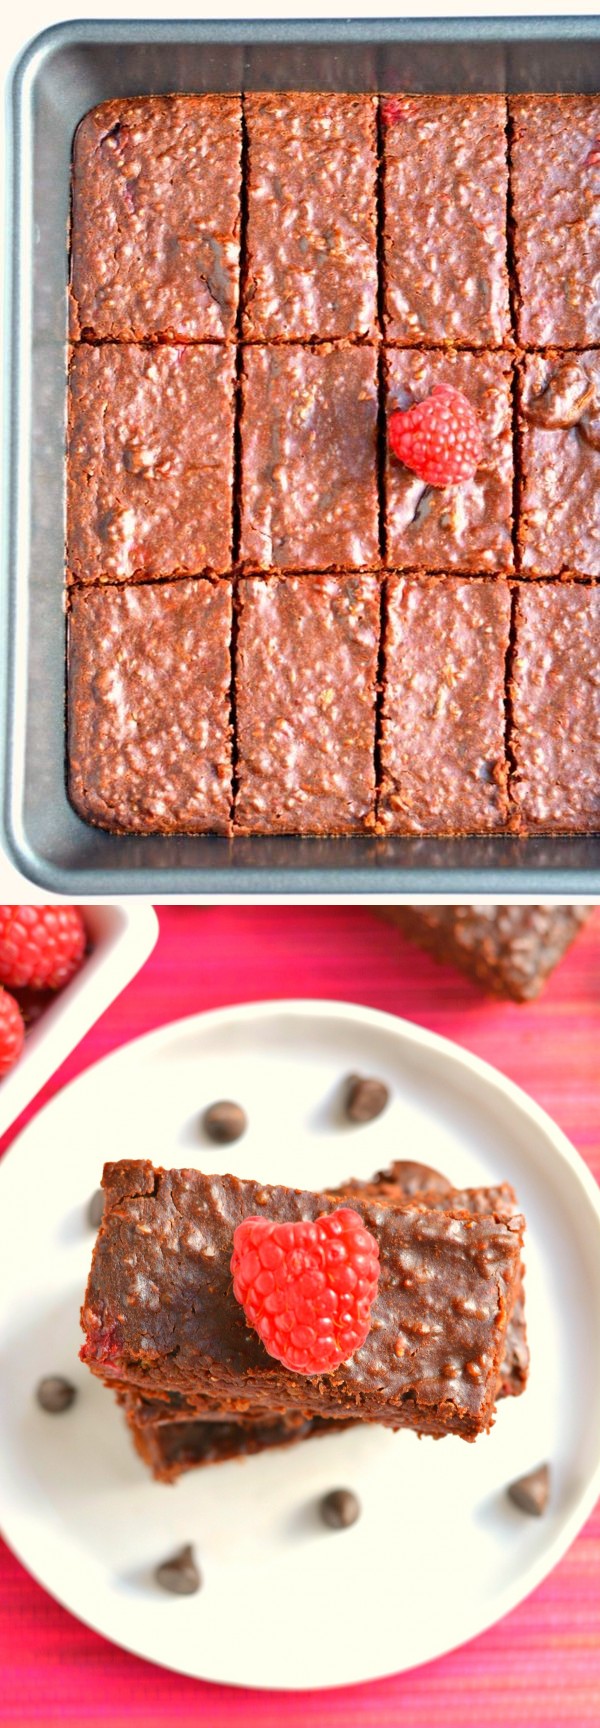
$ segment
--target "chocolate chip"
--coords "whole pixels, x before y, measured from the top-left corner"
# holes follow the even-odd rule
[[[389,1101],[389,1090],[385,1083],[375,1078],[352,1075],[349,1077],[346,1101],[346,1112],[351,1121],[363,1124],[375,1119],[382,1113]]]
[[[357,1521],[361,1513],[361,1506],[358,1498],[350,1489],[337,1489],[330,1492],[321,1499],[319,1509],[323,1522],[332,1528],[337,1529],[347,1528]]]
[[[579,435],[590,447],[596,451],[600,450],[600,409],[596,408],[594,410],[583,414],[578,426]]]
[[[105,1197],[102,1189],[97,1189],[91,1198],[88,1207],[87,1216],[90,1227],[94,1229],[98,1229],[102,1221],[104,1211]]]
[[[581,366],[572,359],[562,363],[553,374],[542,392],[530,400],[525,410],[526,416],[530,421],[547,429],[570,428],[578,424],[585,412],[595,402],[595,386]]]
[[[247,1127],[247,1116],[241,1106],[235,1102],[223,1100],[216,1102],[205,1111],[202,1120],[203,1127],[209,1138],[217,1143],[224,1144],[236,1141],[243,1135]]]
[[[43,1378],[39,1383],[36,1389],[37,1402],[46,1413],[55,1414],[61,1413],[70,1408],[76,1398],[76,1389],[68,1380],[61,1376],[51,1375]]]
[[[155,1569],[155,1578],[160,1587],[170,1593],[180,1595],[190,1595],[198,1592],[202,1585],[202,1577],[194,1558],[193,1547],[188,1544]]]
[[[526,1475],[518,1479],[509,1486],[508,1495],[512,1502],[521,1510],[531,1516],[541,1516],[547,1508],[550,1490],[550,1471],[549,1464],[545,1463]]]
[[[420,1163],[407,1160],[398,1160],[390,1167],[389,1172],[384,1171],[380,1173],[380,1180],[392,1182],[407,1197],[426,1192],[433,1192],[439,1194],[449,1194],[452,1189],[452,1184],[446,1177],[432,1168]]]

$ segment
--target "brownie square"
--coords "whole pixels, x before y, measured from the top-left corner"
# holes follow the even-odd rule
[[[598,225],[598,202],[600,195],[600,95],[558,95],[513,96],[509,102],[512,127],[511,178],[517,294],[518,339],[527,346],[584,347],[600,340],[600,241]]]
[[[384,682],[381,747],[382,780],[378,824],[385,832],[465,835],[496,831],[506,825],[508,812],[505,737],[504,675],[510,624],[510,591],[505,582],[448,578],[429,581],[393,578],[388,583],[388,601],[384,648]]]
[[[378,565],[379,557],[377,459],[377,354],[368,347],[292,346],[245,349],[243,359],[241,435],[242,454],[241,555],[247,568],[307,571],[332,568],[344,570]]]
[[[386,354],[387,417],[396,409],[404,410],[427,397],[435,386],[444,382],[465,394],[480,419],[483,439],[483,460],[472,480],[444,488],[429,486],[406,468],[388,447],[386,463],[386,563],[393,568],[444,571],[454,567],[464,572],[509,571],[513,569],[512,524],[513,484],[513,450],[511,401],[512,369],[510,358],[502,354],[389,349]]]
[[[535,575],[557,575],[569,571],[582,575],[600,576],[600,352],[591,350],[575,355],[529,355],[523,360],[519,388],[519,429],[520,473],[518,541],[522,571]]]
[[[373,826],[375,797],[375,709],[380,621],[380,593],[376,577],[303,577],[244,579],[240,584],[240,609],[237,644],[236,710],[238,759],[238,788],[233,825],[241,833],[282,832],[330,834],[360,831]]]
[[[591,915],[591,906],[521,905],[469,905],[391,906],[381,910],[381,916],[398,925],[406,936],[430,953],[441,963],[446,962],[460,969],[491,995],[518,1002],[531,1001],[539,996],[554,969]]]
[[[97,347],[85,345],[74,349],[70,375],[67,528],[67,560],[71,575],[84,581],[227,571],[231,564],[234,364],[233,351],[220,346],[148,348],[110,344]]]
[[[177,95],[108,100],[86,115],[76,132],[73,156],[73,200],[70,308],[72,338],[193,340],[224,339],[234,333],[238,298],[241,162],[241,103],[238,95]]]
[[[403,345],[466,344],[473,347],[499,347],[511,341],[507,262],[507,189],[506,102],[502,96],[401,95],[383,98],[384,303],[386,337]]]
[[[373,95],[287,92],[249,93],[245,98],[248,147],[247,198],[248,202],[247,245],[242,329],[246,339],[272,340],[374,336],[377,328],[377,100]]]
[[[522,585],[518,589],[516,607],[516,642],[511,687],[513,723],[512,750],[517,766],[510,785],[517,827],[521,832],[600,833],[600,587],[560,583]]]
[[[230,583],[186,580],[172,583],[76,590],[72,593],[69,626],[68,756],[70,799],[80,816],[100,827],[124,833],[229,832],[231,799],[230,656],[232,601]]]

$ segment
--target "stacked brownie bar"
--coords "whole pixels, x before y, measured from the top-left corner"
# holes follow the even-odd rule
[[[67,563],[69,582],[69,783],[71,800],[84,819],[121,833],[458,834],[594,833],[600,826],[599,590],[600,302],[597,222],[600,97],[524,97],[253,92],[245,95],[150,97],[109,101],[85,116],[75,137],[73,175]],[[421,402],[441,383],[460,391],[478,416],[483,454],[473,478],[451,486],[428,485],[391,453],[386,432],[389,415]]]
[[[524,1313],[522,1250],[523,1222],[511,1187],[455,1191],[446,1179],[422,1166],[398,1163],[366,1183],[353,1182],[320,1195],[186,1170],[159,1171],[146,1161],[123,1161],[104,1168],[105,1207],[82,1312],[84,1361],[117,1394],[138,1452],[159,1478],[172,1480],[189,1467],[295,1442],[363,1420],[440,1437],[452,1433],[471,1441],[492,1425],[497,1397],[519,1394],[526,1384],[528,1361]],[[234,1296],[230,1268],[234,1230],[249,1215],[283,1222],[314,1220],[338,1208],[343,1199],[355,1209],[380,1246],[380,1283],[367,1340],[349,1360],[328,1374],[304,1375],[288,1370],[267,1353]]]

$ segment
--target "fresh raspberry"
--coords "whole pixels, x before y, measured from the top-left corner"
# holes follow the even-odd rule
[[[71,978],[80,965],[86,947],[86,930],[78,908],[71,906],[0,906],[0,982],[8,986],[59,989]]]
[[[248,1217],[235,1231],[231,1267],[234,1293],[269,1354],[281,1361],[286,1368],[305,1375],[327,1373],[346,1360],[364,1343],[370,1328],[370,1309],[376,1295],[379,1271],[379,1246],[354,1209],[342,1208],[313,1222],[277,1223],[261,1217]]]
[[[429,485],[439,487],[457,484],[473,477],[481,461],[483,450],[480,423],[470,402],[463,393],[444,383],[436,385],[427,397],[404,411],[395,409],[389,419],[389,442],[394,455]]]
[[[0,1077],[5,1075],[14,1065],[20,1056],[24,1039],[24,1022],[18,1005],[8,992],[0,988]]]

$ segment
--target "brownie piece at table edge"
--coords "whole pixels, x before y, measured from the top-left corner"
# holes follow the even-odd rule
[[[377,907],[377,915],[398,926],[405,936],[427,950],[438,961],[455,965],[493,995],[522,1002],[537,998],[554,969],[594,910],[589,906],[467,906]]]
[[[230,713],[232,585],[224,580],[184,580],[176,582],[71,590],[68,642],[68,792],[75,811],[86,821],[119,833],[230,833],[232,784],[232,743]]]
[[[138,1418],[136,1399],[132,1397],[125,1410],[125,1420],[136,1450],[157,1481],[171,1482],[190,1469],[255,1455],[265,1450],[295,1444],[314,1437],[335,1433],[353,1425],[350,1421],[337,1422],[318,1417],[308,1417],[293,1425],[281,1419],[242,1423],[231,1420],[197,1421],[192,1418],[182,1422],[166,1423],[158,1427],[146,1426]]]
[[[236,685],[237,788],[234,813],[235,833],[273,833],[338,834],[372,830],[375,823],[375,714],[380,626],[380,587],[376,577],[351,574],[337,577],[242,578],[237,587],[238,616]]]
[[[445,352],[431,349],[405,350],[386,348],[385,357],[386,419],[397,409],[403,411],[428,397],[433,389],[443,383],[461,392],[469,401],[480,423],[483,447],[482,460],[473,478],[449,487],[431,487],[410,471],[393,453],[387,441],[385,484],[385,563],[393,569],[473,573],[512,572],[514,563],[512,539],[513,490],[512,361],[508,354],[483,352]]]
[[[287,346],[247,347],[243,350],[241,390],[241,561],[247,571],[300,571],[374,569],[379,565],[379,509],[377,467],[378,393],[376,352],[372,347],[322,344],[313,347],[291,344]]]
[[[97,347],[86,345],[73,349],[69,378],[69,412],[67,474],[67,563],[70,574],[83,582],[226,572],[231,567],[233,500],[234,356],[232,349],[213,345],[141,347],[129,344],[104,344]]]
[[[517,521],[518,555],[523,576],[557,576],[569,571],[579,576],[600,577],[600,521],[598,502],[600,483],[600,352],[590,349],[574,354],[525,355],[517,371],[517,419],[520,476]]]
[[[510,171],[514,257],[517,285],[517,321],[519,342],[531,347],[581,348],[600,340],[600,296],[597,237],[597,206],[600,189],[600,97],[597,93],[509,96],[510,132]]]
[[[371,95],[299,91],[248,92],[244,99],[247,146],[247,213],[245,279],[243,295],[242,330],[243,338],[264,341],[299,339],[372,338],[377,335],[377,98]]]
[[[241,100],[238,94],[175,94],[113,99],[91,110],[78,125],[73,150],[70,309],[70,336],[126,340],[223,340],[235,334],[239,279],[241,183]]]
[[[513,826],[517,833],[600,834],[600,693],[598,669],[598,646],[600,639],[600,586],[558,582],[547,584],[522,583],[517,590],[515,620],[515,645],[509,689],[512,713],[511,749],[515,765],[509,784]]]
[[[401,93],[382,97],[385,335],[405,345],[462,343],[471,347],[494,347],[512,343],[507,268],[507,200],[506,99],[500,95],[442,95]]]
[[[338,1205],[335,1195],[309,1193],[193,1171],[156,1171],[148,1161],[123,1161],[104,1167],[105,1213],[96,1243],[82,1316],[86,1340],[81,1356],[102,1379],[142,1383],[142,1390],[208,1391],[227,1400],[242,1398],[269,1408],[278,1401],[314,1414],[359,1417],[437,1434],[455,1432],[471,1439],[491,1425],[508,1320],[519,1273],[523,1220],[519,1214],[507,1220],[438,1212],[410,1204],[397,1207],[358,1199],[352,1203],[379,1242],[381,1261],[380,1287],[366,1344],[329,1376],[306,1377],[286,1370],[267,1354],[232,1294],[230,1263],[235,1227],[247,1216],[260,1214],[286,1221],[317,1218]],[[427,1295],[414,1275],[416,1267],[427,1280]],[[423,1303],[432,1329],[423,1335]]]
[[[509,641],[511,602],[508,584],[499,579],[437,577],[389,578],[386,585],[387,603],[384,636],[384,663],[380,750],[381,776],[377,822],[379,831],[399,834],[462,835],[501,832],[508,822],[505,692],[505,667]]]

